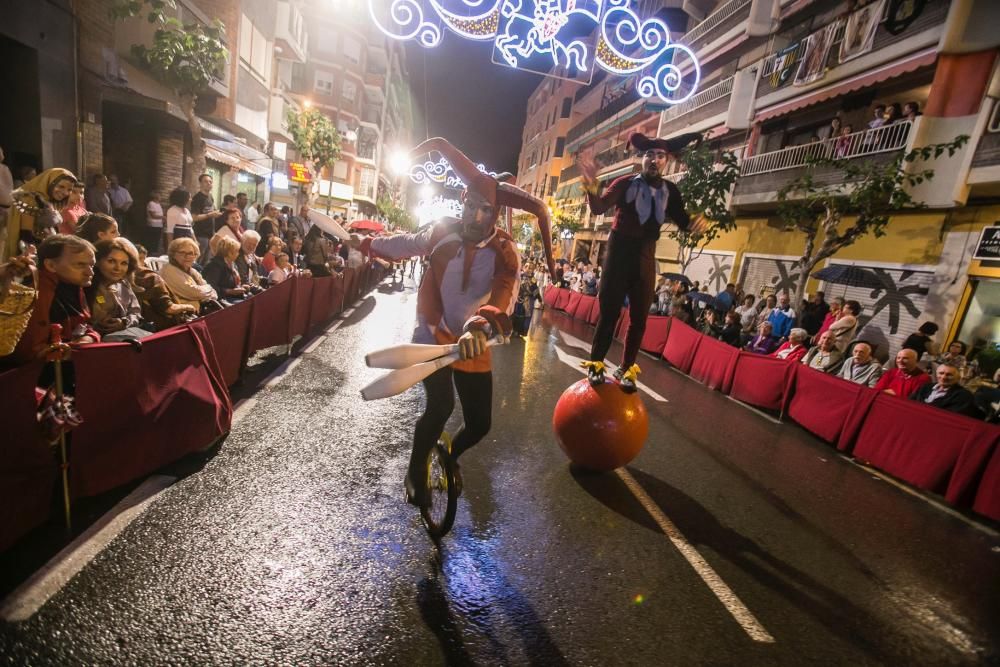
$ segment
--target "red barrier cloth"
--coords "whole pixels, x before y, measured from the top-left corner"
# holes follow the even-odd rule
[[[571,316],[575,317],[576,310],[583,296],[580,292],[571,291],[564,306],[565,312]]]
[[[232,406],[218,364],[207,324],[200,320],[143,339],[141,353],[128,344],[102,344],[85,347],[74,353],[77,406],[85,421],[72,435],[70,474],[72,494],[76,497],[95,495],[148,474],[189,453],[204,448],[230,429]]]
[[[782,407],[786,389],[794,375],[795,367],[792,363],[772,357],[741,351],[736,363],[730,394],[733,398],[755,406],[778,411]],[[668,348],[671,343],[668,338]]]
[[[326,320],[328,320],[346,309],[346,303],[345,280],[342,274],[338,274],[331,277],[331,289],[330,308]]]
[[[992,454],[988,461],[979,483],[972,507],[974,511],[995,520],[1000,521],[1000,447],[994,446]],[[949,489],[949,496],[951,496],[951,489]]]
[[[334,301],[337,296],[334,292],[334,282],[339,279],[332,277],[321,277],[313,279],[313,284],[311,297],[309,323],[309,327],[313,328],[325,322],[329,319],[334,306],[336,305]]]
[[[647,317],[646,327],[640,345],[640,349],[658,356],[662,355],[668,336],[668,332],[670,325],[670,318],[665,316],[655,316],[651,315]]]
[[[848,449],[857,432],[850,432],[863,420],[878,393],[869,388],[810,368],[800,363],[795,363],[795,387],[787,407],[787,414],[796,422],[812,433],[829,443]]]
[[[853,452],[855,458],[869,462],[874,466],[917,487],[941,494],[946,492],[954,471],[963,454],[970,455],[996,441],[996,430],[985,428],[984,423],[917,402],[880,393],[876,398],[861,428]],[[962,496],[971,480],[958,481],[951,493],[956,497]]]
[[[251,298],[252,311],[251,316],[250,341],[248,350],[250,354],[259,350],[270,347],[287,344],[289,340],[289,313],[292,300],[292,281],[285,281]]]
[[[562,289],[554,286],[549,286],[545,291],[543,297],[543,301],[546,306],[550,307],[554,307],[554,304],[561,290]]]
[[[691,377],[701,382],[711,389],[726,393],[730,391],[737,362],[740,353],[739,349],[710,337],[703,335],[692,360],[689,372]]]
[[[247,355],[251,313],[253,305],[249,300],[208,315],[203,319],[214,347],[216,356],[220,366],[222,375],[227,386],[231,386],[239,380]]]
[[[586,320],[591,324],[595,326],[598,324],[600,317],[600,306],[599,299],[595,297],[592,306],[592,308]]]
[[[571,290],[561,288],[553,304],[553,308],[557,310],[565,310],[566,304],[567,304],[572,293]]]
[[[355,302],[353,295],[353,287],[356,280],[356,275],[354,270],[346,267],[341,274],[343,278],[344,294],[344,307],[345,309]]]
[[[293,291],[292,311],[290,318],[290,336],[301,336],[307,333],[309,325],[313,278],[298,276],[292,279]]]
[[[578,300],[577,304],[572,313],[573,318],[586,322],[589,321],[590,315],[597,299],[593,296],[580,295],[582,297]]]
[[[3,436],[0,440],[0,507],[4,508],[0,529],[0,552],[34,527],[45,522],[50,514],[53,490],[58,474],[58,467],[52,451],[46,443],[39,438],[35,417],[36,408],[35,387],[43,365],[31,363],[0,374],[0,389],[3,407]]]
[[[690,326],[680,321],[674,321],[671,327],[662,352],[663,357],[672,365],[685,373],[689,372],[701,341],[702,335]]]

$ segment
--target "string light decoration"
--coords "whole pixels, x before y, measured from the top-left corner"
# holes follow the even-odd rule
[[[445,158],[441,157],[436,162],[431,160],[413,165],[409,171],[410,180],[415,184],[442,183],[446,188],[465,189],[466,183],[459,177]],[[476,164],[478,171],[497,178],[497,172],[489,171],[483,163]]]
[[[554,72],[566,73],[563,77],[589,84],[596,66],[618,76],[637,75],[635,85],[641,97],[656,97],[668,105],[680,104],[694,95],[700,82],[700,67],[693,51],[685,45],[672,41],[667,23],[656,17],[641,19],[630,6],[633,0],[389,0],[368,0],[369,12],[376,26],[388,37],[399,40],[415,40],[427,49],[437,46],[443,38],[443,27],[465,39],[493,42],[493,61],[499,64],[552,76]]]
[[[443,218],[461,219],[462,216],[463,206],[459,200],[441,195],[436,195],[428,199],[423,199],[419,201],[414,210],[419,225],[422,225],[437,221]]]

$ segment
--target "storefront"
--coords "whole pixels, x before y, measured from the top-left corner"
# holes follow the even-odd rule
[[[266,154],[240,142],[217,139],[205,139],[207,168],[206,172],[213,176],[213,194],[217,203],[221,204],[222,197],[228,194],[246,193],[250,204],[263,203],[269,196],[269,185],[272,158]]]
[[[1000,223],[983,229],[977,243],[969,269],[969,280],[960,308],[961,316],[958,320],[949,340],[958,340],[968,345],[967,357],[986,371],[1000,367]]]

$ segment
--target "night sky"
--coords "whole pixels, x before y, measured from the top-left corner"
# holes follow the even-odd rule
[[[442,42],[437,48],[425,49],[412,42],[407,44],[407,64],[415,102],[418,109],[427,109],[429,136],[444,136],[473,160],[485,163],[491,170],[516,172],[528,97],[541,80],[541,76],[491,63],[492,43],[472,42],[446,33]],[[423,137],[423,127],[413,127],[413,137],[418,140]],[[427,72],[426,107],[424,103],[424,62]]]

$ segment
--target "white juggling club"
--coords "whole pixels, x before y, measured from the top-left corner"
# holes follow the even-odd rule
[[[364,400],[376,400],[393,396],[403,392],[436,371],[457,361],[460,356],[456,345],[426,346],[424,347],[452,348],[456,350],[443,356],[410,366],[391,371],[366,386],[360,391]],[[494,337],[487,342],[487,347],[491,347],[503,341]],[[377,352],[386,353],[395,348],[388,348]]]

